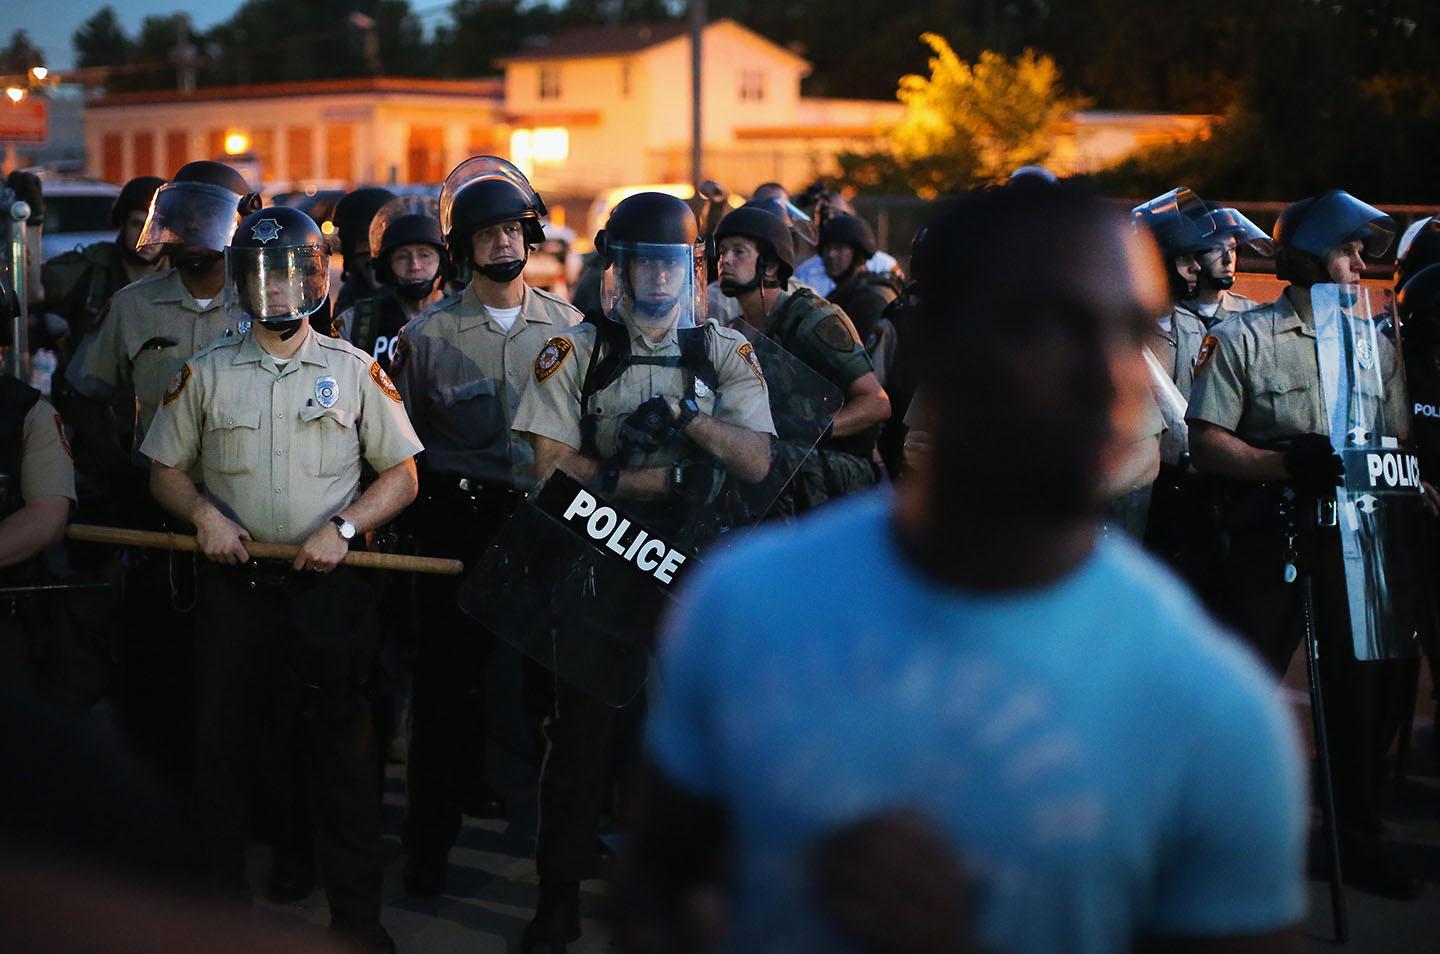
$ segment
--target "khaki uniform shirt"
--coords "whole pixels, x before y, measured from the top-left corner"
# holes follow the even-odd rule
[[[443,300],[404,326],[394,361],[395,378],[412,421],[426,448],[424,461],[430,471],[508,485],[527,487],[533,467],[533,452],[528,442],[512,435],[510,425],[533,376],[534,360],[548,340],[580,323],[580,311],[548,292],[525,287],[520,312],[509,331],[488,314],[471,285],[462,294]]]
[[[1194,302],[1177,304],[1176,310],[1185,312],[1199,321],[1207,328],[1213,327],[1233,316],[1253,310],[1261,306],[1259,302],[1224,289],[1220,295],[1217,309],[1214,315],[1207,317],[1196,310]]]
[[[375,360],[342,340],[328,338],[305,328],[306,341],[281,369],[250,333],[218,341],[186,362],[170,386],[141,451],[156,462],[187,471],[198,463],[208,495],[259,542],[300,543],[357,496],[363,458],[379,473],[407,460],[422,450],[396,389]]]
[[[1273,449],[1277,443],[1306,433],[1329,435],[1330,427],[1319,370],[1314,322],[1308,289],[1289,286],[1273,304],[1253,309],[1212,328],[1203,345],[1187,417],[1221,426],[1252,445]],[[1385,397],[1383,419],[1394,436],[1405,436],[1408,430],[1403,390],[1396,386]],[[1381,373],[1386,381],[1396,380],[1395,349],[1384,336],[1379,336]]]
[[[534,361],[534,378],[518,409],[513,426],[516,431],[546,437],[582,451],[581,390],[596,342],[597,328],[588,322],[549,342]],[[708,354],[719,378],[714,389],[697,383],[696,400],[701,412],[733,425],[774,435],[767,385],[752,346],[740,333],[709,321],[705,326]],[[597,416],[595,444],[602,460],[612,460],[618,452],[617,437],[621,421],[653,396],[681,397],[684,392],[684,371],[677,367],[633,364],[625,368],[614,382],[591,397],[591,413]],[[682,353],[674,330],[654,345],[630,328],[632,354],[650,357],[678,356]],[[622,462],[622,466],[662,466],[678,459],[673,447],[640,460]]]
[[[220,295],[202,307],[185,287],[178,271],[172,269],[138,280],[112,295],[66,371],[66,378],[79,393],[94,400],[107,401],[117,389],[132,383],[136,398],[135,446],[139,448],[159,408],[167,387],[185,360],[219,337],[239,335],[242,318],[223,309]]]
[[[60,416],[50,404],[42,399],[35,403],[25,417],[23,428],[23,444],[21,458],[20,491],[23,500],[28,504],[41,496],[62,496],[74,501],[76,497],[73,459]]]
[[[1192,392],[1194,370],[1200,347],[1206,333],[1206,326],[1198,317],[1178,305],[1170,315],[1170,330],[1166,331],[1157,323],[1154,330],[1155,336],[1149,346],[1169,375],[1187,402]]]

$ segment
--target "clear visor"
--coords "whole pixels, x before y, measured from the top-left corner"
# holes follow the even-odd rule
[[[422,215],[439,220],[439,205],[434,198],[424,195],[404,195],[387,201],[377,212],[371,221],[368,233],[369,246],[372,259],[379,259],[384,232],[391,222],[406,215]]]
[[[1209,225],[1206,238],[1234,238],[1238,244],[1249,246],[1255,253],[1269,257],[1274,255],[1274,247],[1271,238],[1244,215],[1234,208],[1220,208],[1209,213],[1208,218]]]
[[[522,172],[508,161],[492,156],[481,156],[469,159],[459,165],[448,175],[442,187],[439,203],[439,217],[442,233],[448,235],[451,230],[451,219],[454,202],[461,191],[475,182],[490,179],[501,179],[516,185],[530,200],[540,217],[547,217],[548,211]]]
[[[1146,216],[1162,217],[1170,214],[1203,215],[1205,211],[1203,200],[1189,188],[1182,186],[1154,198],[1132,209],[1132,216],[1139,218]]]
[[[172,182],[161,187],[153,197],[144,227],[137,242],[137,248],[167,244],[186,245],[220,251],[228,246],[240,217],[239,206],[243,197],[220,186],[198,182]]]
[[[604,314],[614,321],[667,328],[693,328],[704,322],[706,314],[706,274],[703,241],[691,245],[611,242],[607,246],[610,263],[603,276],[601,302]]]
[[[1399,262],[1405,258],[1414,242],[1422,231],[1440,231],[1440,223],[1433,217],[1427,216],[1412,222],[1405,230],[1401,236],[1396,249],[1396,258]]]
[[[306,317],[318,310],[327,298],[329,289],[329,264],[327,252],[318,245],[283,248],[230,248],[226,250],[226,305],[260,321],[281,321]]]

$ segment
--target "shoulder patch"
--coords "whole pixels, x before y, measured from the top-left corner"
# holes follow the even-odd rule
[[[737,355],[742,359],[758,379],[763,383],[765,378],[753,345],[747,341],[741,344],[736,350]]]
[[[843,352],[849,352],[858,344],[842,319],[837,315],[832,313],[826,316],[814,326],[813,331],[822,343],[835,350]]]
[[[1213,335],[1206,335],[1199,348],[1196,359],[1194,371],[1197,374],[1206,366],[1213,355],[1215,350],[1218,345],[1218,338]]]
[[[182,394],[191,377],[191,369],[188,360],[176,373],[165,392],[162,401],[162,406],[168,406]]]
[[[558,371],[573,350],[573,346],[570,341],[562,337],[552,337],[537,355],[534,364],[534,372],[537,383],[543,382]]]
[[[371,378],[390,399],[403,405],[403,400],[389,376],[377,361],[371,361],[369,372]]]
[[[413,348],[403,330],[397,334],[390,360],[390,372],[392,378],[400,376],[404,372]]]
[[[60,443],[65,452],[73,463],[74,458],[74,454],[65,432],[62,417],[57,411],[53,416],[59,437]]]

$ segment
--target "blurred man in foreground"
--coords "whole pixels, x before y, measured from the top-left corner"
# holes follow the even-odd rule
[[[1096,540],[1103,478],[1119,436],[1133,432],[1148,390],[1140,346],[1165,298],[1157,254],[1100,200],[1060,185],[1050,190],[996,190],[964,199],[933,221],[922,252],[941,261],[924,289],[922,380],[932,398],[935,452],[894,494],[859,497],[782,533],[760,534],[699,572],[662,646],[664,680],[648,738],[652,772],[621,901],[617,940],[626,951],[697,949],[717,932],[696,928],[718,893],[734,910],[723,933],[734,951],[885,950],[885,941],[837,916],[812,852],[834,830],[900,806],[926,813],[968,872],[974,929],[987,948],[1017,952],[1128,950],[1298,951],[1291,929],[1304,912],[1302,864],[1305,803],[1294,727],[1256,659],[1214,627],[1175,581],[1124,539]],[[959,264],[984,257],[1033,263],[945,284]]]

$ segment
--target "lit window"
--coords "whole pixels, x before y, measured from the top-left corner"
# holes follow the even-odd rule
[[[554,163],[563,162],[568,156],[569,147],[568,130],[563,127],[543,127],[534,130],[532,145],[532,154],[535,161],[542,163]]]
[[[740,99],[744,101],[762,101],[764,97],[764,86],[765,74],[763,70],[743,70],[741,74],[740,93]]]
[[[541,66],[539,72],[539,99],[555,99],[560,97],[560,70],[558,66]]]

